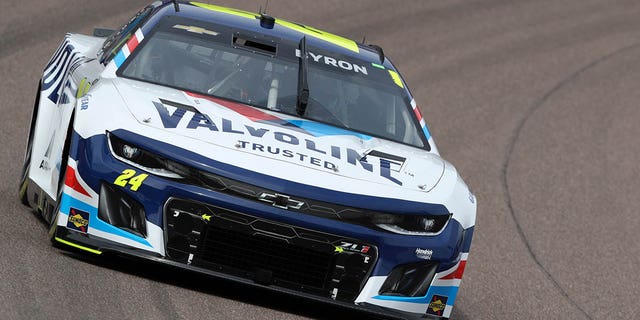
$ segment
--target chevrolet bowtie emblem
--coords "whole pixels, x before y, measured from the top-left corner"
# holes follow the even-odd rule
[[[216,36],[220,33],[205,29],[201,27],[192,26],[178,25],[174,25],[173,28],[181,29],[192,33],[201,34],[205,34],[215,36]]]
[[[286,195],[263,193],[259,195],[258,199],[261,201],[267,202],[272,204],[272,206],[284,209],[300,209],[304,204],[304,202],[293,199]]]

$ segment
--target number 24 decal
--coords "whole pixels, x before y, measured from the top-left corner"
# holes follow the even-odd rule
[[[115,179],[114,184],[126,188],[127,184],[131,185],[130,189],[133,191],[137,191],[142,184],[144,180],[148,177],[148,174],[140,174],[136,176],[136,171],[131,169],[125,169],[120,176]]]

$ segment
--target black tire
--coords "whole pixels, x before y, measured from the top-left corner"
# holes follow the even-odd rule
[[[29,206],[28,195],[27,191],[29,182],[28,178],[32,151],[33,138],[37,117],[39,106],[39,102],[41,85],[41,81],[40,81],[36,95],[34,106],[32,111],[32,115],[31,120],[28,138],[25,154],[24,161],[21,173],[19,187],[19,198],[22,204]]]

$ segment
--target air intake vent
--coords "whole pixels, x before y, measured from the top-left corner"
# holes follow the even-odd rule
[[[235,34],[233,38],[233,43],[236,48],[240,48],[251,51],[256,53],[260,53],[272,56],[276,54],[277,46],[273,43],[267,40],[262,40],[254,38],[249,36],[245,36],[240,34]]]

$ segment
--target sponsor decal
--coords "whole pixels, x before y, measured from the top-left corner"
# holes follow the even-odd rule
[[[211,215],[203,214],[202,216],[201,214],[201,219],[204,221],[210,222],[211,217],[212,217]],[[177,213],[179,214],[178,211]]]
[[[80,110],[87,110],[89,106],[89,99],[91,96],[91,94],[88,94],[81,98],[80,103]]]
[[[71,207],[69,212],[68,219],[67,228],[85,233],[87,233],[88,229],[89,221],[89,213],[75,208]]]
[[[433,252],[434,251],[430,249],[426,249],[416,248],[415,253],[417,257],[421,259],[430,260],[432,256]]]
[[[45,171],[47,171],[51,170],[51,168],[47,160],[45,159],[43,159],[40,164],[39,167],[39,169],[41,169]]]
[[[320,146],[314,140],[295,134],[275,130],[268,128],[249,125],[240,125],[227,118],[213,119],[199,112],[194,107],[163,100],[153,103],[163,125],[167,129],[181,128],[194,130],[198,129],[210,132],[222,133],[230,135],[244,136],[274,141],[277,145],[238,140],[235,148],[242,149],[255,153],[269,154],[302,162],[332,171],[337,172],[339,166],[334,162],[320,158],[320,156],[327,156],[337,160],[345,161],[349,165],[374,173],[374,166],[359,152],[350,148],[335,146]],[[392,168],[396,169],[397,164],[393,165],[389,159],[383,158],[376,158],[379,162],[378,172],[379,176],[389,180],[398,185],[402,185],[401,181],[392,176]],[[255,112],[250,115],[244,115],[254,122],[267,121],[276,125],[283,125],[286,121],[246,106]],[[292,146],[304,148],[306,152],[300,152],[292,150]],[[302,129],[290,123],[291,130]],[[187,121],[180,121],[186,117],[191,120]]]
[[[322,63],[326,65],[341,69],[348,71],[352,71],[356,73],[361,73],[368,76],[368,72],[366,66],[362,66],[357,64],[342,60],[337,59],[329,56],[308,52],[309,55],[315,63]],[[296,49],[296,56],[299,57],[301,56],[299,49]]]
[[[44,73],[41,90],[48,99],[55,104],[62,103],[69,103],[69,96],[64,92],[63,88],[71,88],[72,84],[68,74],[72,73],[82,64],[91,60],[81,55],[70,42],[68,36],[59,47],[47,65]]]
[[[431,301],[428,306],[426,314],[433,315],[442,316],[446,307],[446,305],[448,298],[449,297],[437,295],[433,295]]]

